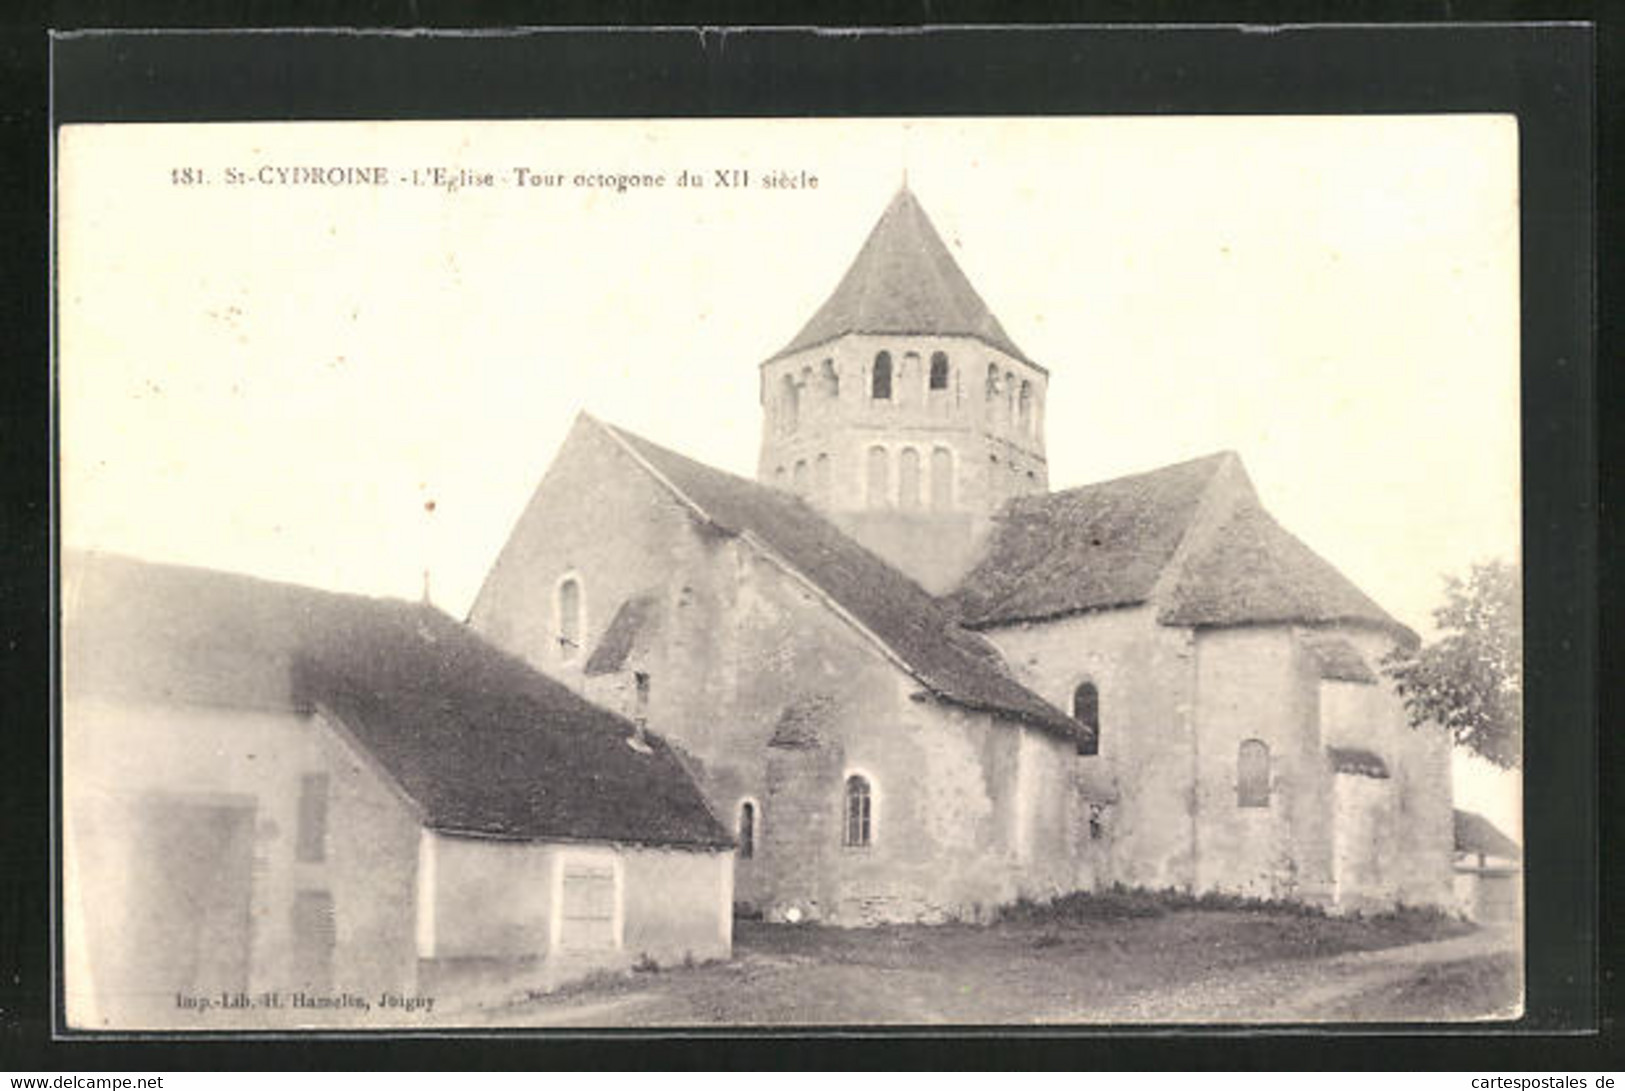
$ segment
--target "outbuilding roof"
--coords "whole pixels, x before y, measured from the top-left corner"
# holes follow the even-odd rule
[[[834,291],[802,329],[772,360],[848,334],[900,334],[962,336],[975,338],[1018,359],[1027,360],[965,276],[913,193],[904,185],[890,202]]]
[[[902,573],[843,533],[799,497],[699,463],[619,428],[597,421],[698,516],[721,533],[752,536],[886,647],[930,693],[954,704],[1018,719],[1069,739],[1088,729],[1016,681],[1006,671],[998,652],[983,638],[960,627],[939,602]]]
[[[334,593],[222,572],[149,563],[97,554],[64,557],[64,694],[94,694],[239,707],[318,711],[331,716],[410,799],[425,826],[442,832],[508,839],[604,841],[723,848],[732,842],[665,741],[650,734],[634,749],[635,726],[504,653],[430,605]]]
[[[1453,811],[1455,851],[1465,853],[1481,853],[1485,855],[1514,859],[1521,859],[1521,847],[1485,817],[1475,812],[1457,809]]]

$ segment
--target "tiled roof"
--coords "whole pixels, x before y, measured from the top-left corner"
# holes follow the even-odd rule
[[[639,636],[654,623],[658,601],[652,594],[635,595],[624,602],[617,610],[584,667],[586,675],[600,675],[614,673],[622,669]]]
[[[716,529],[725,534],[751,534],[872,634],[934,695],[964,707],[1014,717],[1071,740],[1082,727],[1073,719],[1027,689],[1007,673],[996,650],[981,637],[960,627],[935,599],[907,577],[851,539],[798,497],[701,464],[632,434],[599,422]]]
[[[1192,522],[1208,487],[1227,455],[1215,455],[1148,472],[1044,495],[1017,497],[1000,509],[985,555],[950,597],[967,625],[983,627],[1145,602]]]
[[[1342,681],[1374,685],[1378,680],[1361,654],[1349,641],[1340,637],[1315,636],[1303,638],[1302,643],[1318,662],[1320,677],[1324,680]]]
[[[1013,498],[998,512],[985,555],[948,599],[968,627],[987,628],[1154,601],[1162,624],[1193,627],[1278,623],[1313,625],[1352,623],[1378,627],[1409,643],[1417,638],[1333,567],[1278,524],[1262,507],[1234,453],[1225,452],[1143,473],[1046,495]]]
[[[1390,775],[1387,765],[1380,756],[1369,750],[1358,748],[1336,747],[1326,747],[1329,764],[1335,773],[1364,776],[1379,779],[1387,779]]]
[[[68,697],[86,694],[330,712],[414,802],[427,826],[440,831],[512,839],[564,839],[714,847],[731,844],[697,789],[663,739],[647,736],[647,754],[629,746],[635,727],[488,644],[464,626],[429,606],[326,592],[214,571],[152,564],[102,555],[65,556],[64,690]]]
[[[1331,565],[1276,522],[1261,506],[1251,503],[1238,505],[1230,517],[1215,529],[1206,545],[1185,566],[1158,618],[1167,625],[1220,626],[1274,622],[1310,624],[1357,623],[1385,629],[1403,640],[1414,641],[1415,637]]]
[[[1521,859],[1521,847],[1485,817],[1474,812],[1457,809],[1454,813],[1454,835],[1456,852],[1481,853],[1486,855],[1515,859]]]
[[[1018,359],[1026,360],[966,277],[912,192],[905,187],[891,201],[831,296],[774,359],[851,333],[971,336]]]

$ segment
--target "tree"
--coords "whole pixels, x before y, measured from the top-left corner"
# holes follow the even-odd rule
[[[1413,650],[1395,652],[1384,661],[1384,670],[1396,683],[1413,727],[1434,723],[1447,731],[1455,742],[1504,769],[1522,764],[1522,597],[1520,568],[1503,560],[1475,564],[1465,581],[1452,575],[1445,578],[1446,603],[1433,612],[1440,637]]]

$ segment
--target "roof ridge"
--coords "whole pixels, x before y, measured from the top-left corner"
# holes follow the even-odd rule
[[[966,707],[994,712],[1056,730],[1071,731],[1070,718],[1021,682],[987,639],[960,625],[953,613],[911,579],[858,542],[800,498],[758,482],[702,463],[606,422],[597,422],[632,460],[700,519],[749,543],[755,553],[779,569],[872,645],[885,659],[937,698]],[[882,577],[895,595],[894,606],[909,613],[920,632],[930,632],[950,656],[952,663],[935,662],[933,648],[910,647],[911,630],[887,633],[888,619],[867,612],[850,587],[843,596],[837,579],[833,587],[803,562],[814,553],[798,558],[794,539],[776,539],[772,528],[785,521],[784,532],[831,536],[823,545],[851,550],[876,577]],[[769,523],[737,509],[738,526],[719,517],[674,479],[672,475],[691,475],[690,484],[728,508],[727,487],[760,501],[771,501]],[[1020,695],[977,696],[972,685],[956,685],[955,671],[987,671],[986,683],[997,676],[997,688],[1010,687]],[[669,474],[653,460],[674,459]],[[715,492],[711,479],[726,489]]]
[[[1057,490],[1053,489],[1045,493],[1014,498],[1014,502],[1040,503],[1048,499],[1059,498],[1105,486],[1129,482],[1181,469],[1192,467],[1205,462],[1218,463],[1228,458],[1240,462],[1240,456],[1234,449],[1226,448],[1214,452],[1143,470],[1136,471],[1080,484]]]

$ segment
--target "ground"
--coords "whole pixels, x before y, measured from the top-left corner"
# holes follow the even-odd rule
[[[1522,990],[1516,932],[1417,915],[1360,920],[1313,917],[1287,911],[1189,910],[1136,918],[1008,921],[992,926],[891,927],[857,931],[741,922],[732,962],[644,971],[577,987],[551,996],[516,999],[484,1008],[473,1021],[526,1026],[630,1026],[896,1024],[1051,1024],[1348,1021],[1399,1022],[1507,1018],[1517,1014]]]

